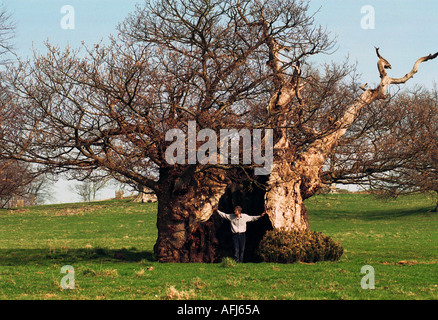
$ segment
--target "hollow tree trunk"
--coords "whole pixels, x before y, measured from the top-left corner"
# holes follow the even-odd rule
[[[273,184],[270,188],[265,197],[266,209],[272,224],[274,228],[278,229],[295,230],[306,230],[309,226],[309,222],[308,215],[300,189],[301,189],[301,181],[299,178],[285,179],[275,173],[270,180]],[[279,171],[283,171],[283,169],[279,169]]]
[[[307,211],[304,203],[303,191],[305,184],[303,180],[305,177],[302,172],[303,168],[295,167],[292,160],[296,156],[291,153],[293,152],[288,139],[283,135],[274,147],[274,164],[267,184],[267,188],[265,196],[265,207],[273,228],[291,230],[306,230],[309,226],[309,220]],[[311,196],[308,192],[304,192],[307,197]],[[317,191],[317,185],[313,188]]]
[[[160,262],[214,262],[216,258],[217,239],[216,238],[214,217],[211,217],[218,204],[219,200],[225,191],[228,183],[225,175],[220,169],[214,169],[198,173],[193,173],[190,168],[181,173],[174,170],[161,170],[158,197],[158,214],[157,219],[158,237],[154,249],[155,254]]]

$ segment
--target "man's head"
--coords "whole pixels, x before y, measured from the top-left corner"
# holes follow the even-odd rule
[[[242,207],[240,206],[236,206],[234,210],[234,212],[239,218],[242,212]]]

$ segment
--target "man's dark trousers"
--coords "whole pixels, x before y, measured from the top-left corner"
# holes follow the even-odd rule
[[[233,235],[234,253],[234,257],[237,262],[243,262],[244,252],[245,248],[245,244],[246,238],[245,233],[234,233]]]

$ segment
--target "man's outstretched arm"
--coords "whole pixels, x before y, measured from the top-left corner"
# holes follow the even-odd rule
[[[218,214],[223,218],[227,219],[228,220],[232,220],[229,218],[231,218],[230,216],[232,215],[228,214],[227,214],[219,210],[217,210]]]
[[[248,222],[256,221],[257,220],[264,216],[266,213],[267,212],[263,212],[261,215],[257,216],[248,216],[249,218],[248,217]]]

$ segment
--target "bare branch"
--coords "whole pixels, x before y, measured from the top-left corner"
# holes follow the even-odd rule
[[[379,52],[379,48],[375,47],[376,53],[379,59],[377,64],[380,76],[380,78],[383,78],[387,76],[385,69],[391,69],[391,64],[385,59],[381,56]]]
[[[403,77],[401,78],[390,78],[390,84],[402,84],[404,83],[413,77],[415,73],[417,73],[419,65],[423,62],[434,59],[438,56],[438,52],[434,54],[430,54],[427,56],[419,58],[414,65],[411,71]]]

